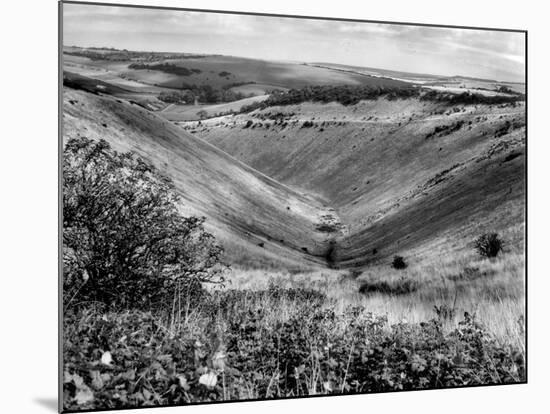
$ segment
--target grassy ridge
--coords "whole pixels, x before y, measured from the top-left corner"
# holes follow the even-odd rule
[[[184,209],[196,215],[208,217],[209,229],[218,237],[224,236],[228,239],[242,240],[247,243],[249,252],[256,247],[261,256],[264,249],[258,248],[257,243],[274,244],[274,249],[290,259],[306,256],[299,248],[306,247],[312,253],[322,252],[323,245],[317,242],[325,237],[319,232],[312,237],[309,229],[314,228],[316,216],[323,211],[319,203],[263,175],[202,140],[185,132],[173,124],[140,107],[110,98],[67,89],[64,95],[66,120],[64,127],[65,140],[82,135],[95,140],[104,139],[116,150],[125,152],[132,150],[171,178],[184,201]]]

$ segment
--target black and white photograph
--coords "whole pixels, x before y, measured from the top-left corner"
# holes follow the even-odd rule
[[[75,2],[59,2],[60,12],[60,161],[60,411],[70,412],[427,390],[526,383],[527,31],[515,29],[427,24]]]

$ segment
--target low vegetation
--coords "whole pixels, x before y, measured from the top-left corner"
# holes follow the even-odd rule
[[[381,280],[369,281],[362,283],[359,289],[359,292],[364,294],[375,293],[379,293],[393,295],[400,295],[409,294],[418,290],[419,286],[418,282],[411,279],[402,277],[402,278],[390,280]]]
[[[479,254],[486,257],[491,258],[496,257],[503,249],[503,242],[500,238],[497,233],[488,233],[482,235],[474,241],[475,247]]]
[[[435,127],[433,131],[426,135],[426,139],[429,139],[435,137],[440,137],[448,135],[461,129],[465,123],[465,121],[461,120],[448,125],[439,125]]]
[[[404,269],[408,266],[407,265],[403,257],[397,255],[393,257],[392,263],[392,267],[395,269]]]
[[[523,356],[510,347],[499,345],[471,315],[466,313],[456,329],[446,332],[441,319],[434,313],[434,318],[424,323],[401,323],[390,325],[385,317],[376,316],[359,307],[348,307],[340,312],[334,302],[318,292],[307,289],[286,289],[271,285],[268,289],[259,291],[229,290],[204,294],[199,307],[185,310],[175,301],[165,314],[139,311],[111,313],[91,308],[69,315],[65,320],[65,372],[64,376],[65,408],[112,408],[245,399],[406,390],[465,385],[519,382],[524,376]]]

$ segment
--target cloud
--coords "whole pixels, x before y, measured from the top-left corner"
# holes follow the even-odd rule
[[[369,23],[259,16],[106,6],[64,4],[64,39],[66,44],[86,46],[109,46],[129,49],[230,54],[267,59],[280,59],[304,61],[322,61],[416,72],[439,74],[459,74],[471,76],[515,80],[523,80],[525,67],[524,35],[520,33],[487,31],[378,23]]]

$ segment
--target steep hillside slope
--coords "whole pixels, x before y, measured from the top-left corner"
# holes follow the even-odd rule
[[[132,150],[151,162],[163,172],[172,178],[183,199],[182,211],[187,214],[197,214],[207,216],[207,227],[216,234],[231,252],[248,256],[242,260],[274,261],[292,264],[301,263],[323,263],[326,247],[326,234],[316,229],[327,211],[319,201],[279,183],[246,165],[201,139],[187,133],[175,125],[146,110],[139,106],[116,98],[65,88],[63,95],[63,140],[78,136],[107,140],[116,150],[125,151]]]
[[[180,121],[199,120],[203,117],[211,117],[232,112],[239,112],[242,107],[256,102],[260,102],[268,98],[269,95],[260,95],[246,98],[231,102],[225,103],[213,104],[191,105],[171,104],[159,112],[160,116],[171,121]]]
[[[428,246],[450,232],[457,235],[458,249],[482,230],[511,231],[512,245],[519,246],[523,239],[521,224],[524,218],[525,110],[523,103],[492,105],[469,105],[449,106],[443,103],[410,99],[397,100],[377,99],[346,107],[336,103],[324,104],[303,104],[268,108],[232,117],[220,117],[197,124],[192,122],[179,124],[269,176],[288,185],[319,196],[327,206],[333,207],[345,231],[336,237],[330,260],[342,265],[359,265],[404,251]]]

